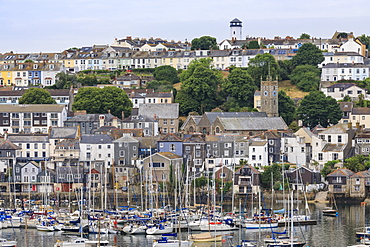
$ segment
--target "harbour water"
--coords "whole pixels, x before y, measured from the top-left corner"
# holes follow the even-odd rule
[[[332,247],[344,247],[350,245],[356,244],[356,240],[355,233],[357,229],[364,226],[370,219],[370,205],[366,207],[366,212],[369,212],[364,219],[364,211],[360,204],[338,204],[339,215],[335,217],[322,216],[322,209],[327,205],[323,203],[321,204],[309,204],[313,219],[317,220],[317,225],[297,226],[293,228],[298,234],[298,236],[303,236],[308,246],[312,246],[319,247],[323,246]],[[70,236],[63,235],[62,232],[40,232],[35,229],[13,229],[9,228],[0,230],[0,236],[4,238],[12,240],[16,239],[19,246],[39,247],[41,246],[46,247],[53,246],[57,240],[67,240]],[[146,236],[111,235],[107,236],[101,236],[105,239],[109,239],[113,246],[128,246],[132,247],[137,246],[152,246],[153,240],[159,236]],[[272,235],[270,230],[259,231],[257,230],[247,230],[243,229],[240,231],[236,231],[230,236],[225,236],[223,242],[217,243],[217,246],[226,246],[237,245],[241,239],[257,240],[261,236]],[[193,246],[215,246],[215,243],[207,243],[205,244],[193,244]],[[285,227],[280,227],[274,231],[283,231]],[[186,238],[187,232],[182,232],[182,238]],[[94,236],[89,237],[94,239]]]

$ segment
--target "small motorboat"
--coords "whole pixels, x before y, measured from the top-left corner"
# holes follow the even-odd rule
[[[185,240],[180,240],[182,241],[175,239],[169,239],[166,237],[162,237],[162,238],[158,240],[154,240],[153,245],[153,247],[190,247],[193,243],[193,241]]]
[[[0,246],[3,247],[16,247],[17,243],[17,241],[13,241],[2,238],[0,238]]]

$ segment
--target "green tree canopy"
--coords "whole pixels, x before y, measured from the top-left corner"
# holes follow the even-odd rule
[[[253,106],[253,102],[254,92],[258,89],[254,83],[252,77],[248,73],[248,72],[239,68],[234,68],[229,74],[222,84],[222,93],[228,97],[233,97],[236,101],[239,107]]]
[[[19,99],[19,104],[56,104],[56,101],[52,98],[50,94],[47,90],[40,88],[31,88],[27,90],[26,91]]]
[[[243,44],[241,48],[244,49],[244,48],[249,49],[259,49],[260,47],[259,43],[257,42],[259,41],[251,41],[249,42],[245,42],[247,43]]]
[[[131,114],[132,102],[128,97],[124,90],[117,88],[118,87],[109,86],[101,89],[93,87],[80,88],[75,98],[73,105],[73,110],[86,110],[87,113],[92,114],[104,114],[110,111],[113,115],[117,117],[121,117],[123,111],[126,118]]]
[[[275,163],[270,166],[266,166],[265,165],[264,170],[261,174],[261,182],[264,188],[271,188],[271,185],[276,183],[278,182],[282,182],[282,169],[281,165]],[[273,178],[273,182],[272,180]]]
[[[272,55],[268,53],[263,53],[265,54],[259,54],[255,57],[251,59],[250,60],[248,66],[248,71],[249,75],[251,75],[257,87],[259,88],[260,86],[261,79],[266,81],[269,76],[274,80],[279,77],[279,69],[278,64],[275,59]]]
[[[197,60],[191,62],[189,65],[189,69],[183,72],[179,77],[185,80],[182,80],[181,90],[177,94],[176,98],[176,102],[180,103],[180,111],[182,114],[186,114],[192,111],[202,113],[206,111],[209,111],[218,106],[220,102],[220,99],[218,91],[219,86],[222,80],[221,76],[219,72],[210,68],[210,66],[208,65],[209,59],[199,61]]]
[[[302,33],[300,37],[297,39],[309,39],[312,37],[308,34],[304,33]]]
[[[295,118],[295,114],[296,108],[293,100],[287,95],[286,95],[285,91],[279,91],[278,94],[278,100],[279,116],[281,116],[283,118],[287,125],[291,125],[290,124]]]
[[[328,174],[329,174],[335,170],[336,168],[335,169],[335,164],[339,163],[339,160],[332,160],[334,161],[329,161],[325,163],[323,168],[320,172],[322,176],[326,179]]]
[[[321,50],[311,43],[305,43],[299,48],[297,53],[292,59],[292,66],[295,67],[301,65],[310,65],[317,66],[324,61],[324,57]]]
[[[293,68],[291,61],[292,60],[280,60],[278,61],[279,71],[279,75],[281,80],[288,80],[290,79],[289,76],[292,72]]]
[[[354,172],[357,172],[366,170],[370,168],[370,158],[363,155],[356,155],[345,160],[344,165],[344,167]]]
[[[163,65],[165,66],[160,66],[154,69],[154,71],[153,75],[157,81],[167,81],[172,83],[173,84],[178,83],[179,81],[177,70],[173,67],[168,65]]]
[[[312,128],[319,124],[325,127],[332,124],[337,124],[342,117],[342,113],[339,106],[334,98],[327,96],[321,91],[313,91],[306,95],[300,103],[300,105],[297,110],[298,118],[303,121],[303,125]]]
[[[199,50],[197,49],[203,50],[218,49],[217,42],[216,38],[209,36],[203,36],[199,38],[195,38],[191,41],[192,47],[191,45],[191,50]]]
[[[316,90],[318,90],[319,85],[320,81],[320,75],[321,73],[317,66],[309,65],[300,65],[295,68],[292,72],[290,76],[291,82],[292,84],[297,85],[297,87],[303,91],[308,92]]]
[[[52,86],[51,86],[47,88],[60,89],[69,89],[72,85],[74,88],[77,84],[77,76],[75,75],[71,75],[64,72],[61,72],[56,75],[56,83]]]
[[[146,88],[149,89],[154,89],[155,92],[169,92],[173,90],[174,90],[173,84],[171,82],[167,81],[160,81],[154,80],[149,83],[148,84]]]

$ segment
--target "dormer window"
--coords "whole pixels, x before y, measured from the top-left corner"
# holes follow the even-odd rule
[[[37,63],[36,65],[35,63],[33,66],[33,69],[37,69],[38,67]]]

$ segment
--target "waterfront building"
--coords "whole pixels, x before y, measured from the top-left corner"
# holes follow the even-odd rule
[[[0,133],[48,133],[48,129],[51,127],[62,127],[64,124],[64,122],[67,118],[67,108],[63,105],[52,104],[16,105],[9,105],[3,104],[0,109]]]

